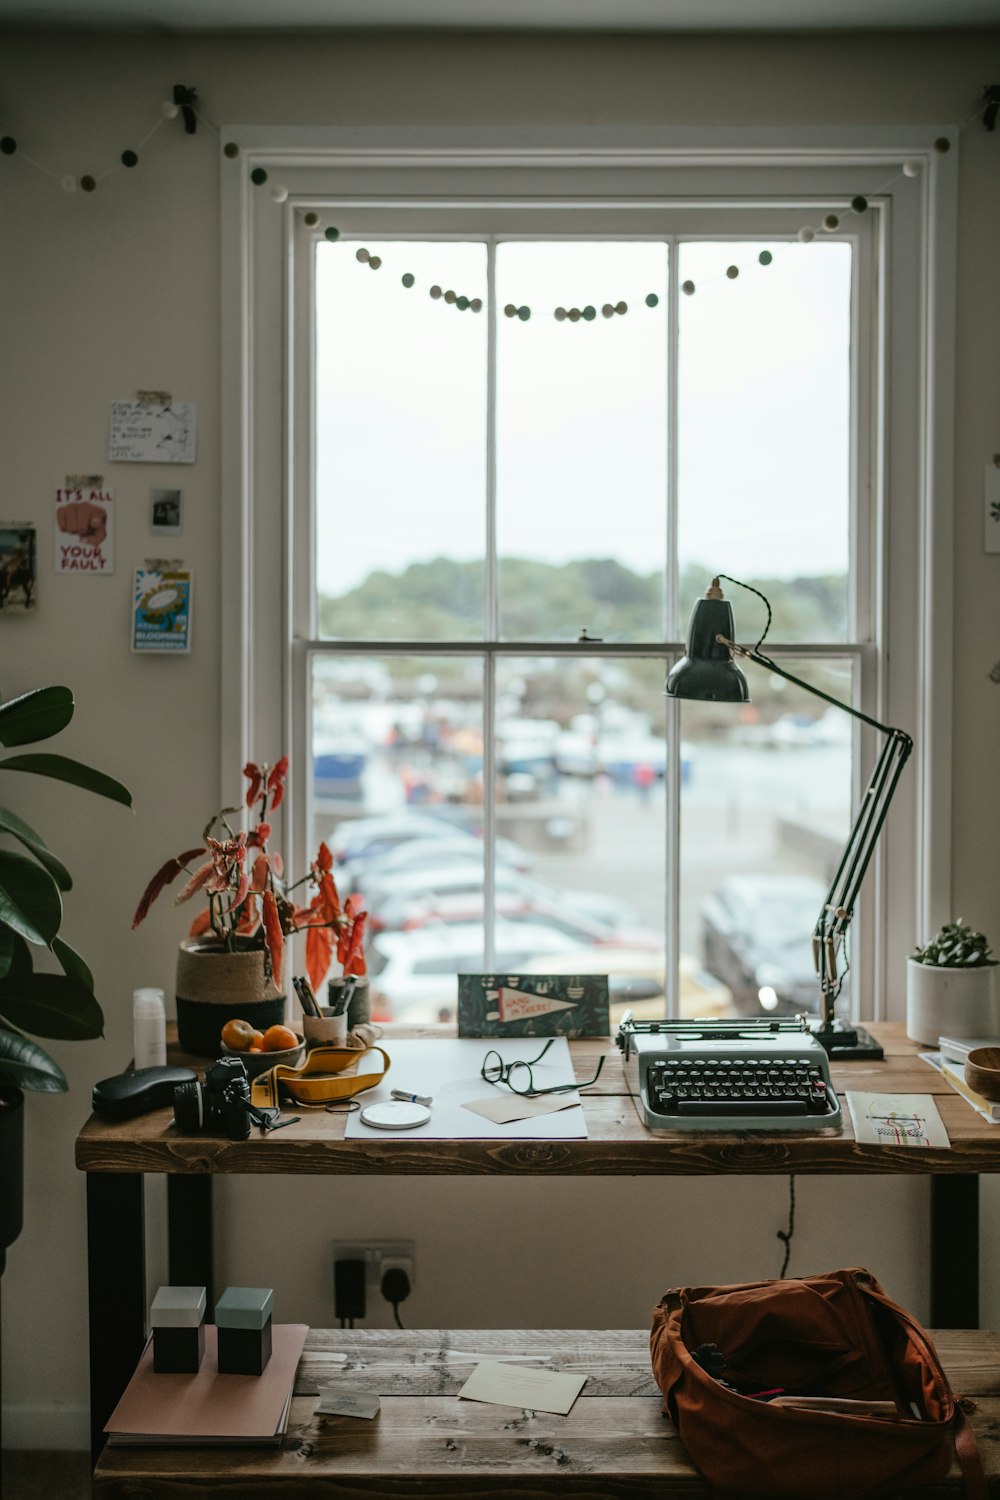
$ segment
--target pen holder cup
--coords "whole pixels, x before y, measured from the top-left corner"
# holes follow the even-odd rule
[[[347,1014],[333,1015],[325,1008],[320,1018],[302,1015],[302,1027],[305,1038],[307,1051],[318,1045],[345,1045],[347,1037]]]

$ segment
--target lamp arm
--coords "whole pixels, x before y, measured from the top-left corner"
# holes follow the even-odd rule
[[[716,639],[737,654],[782,677],[887,736],[865,792],[857,816],[813,931],[813,952],[819,980],[821,1019],[824,1030],[833,1029],[835,1003],[844,980],[837,970],[836,955],[852,918],[855,902],[882,829],[903,767],[913,748],[911,735],[882,723],[790,673],[755,648],[743,647],[720,635]]]

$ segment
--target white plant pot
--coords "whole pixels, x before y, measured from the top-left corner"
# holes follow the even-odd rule
[[[910,958],[907,962],[907,1034],[910,1039],[936,1049],[941,1035],[990,1038],[1000,1036],[1000,1001],[996,985],[997,963],[971,968],[927,965]]]

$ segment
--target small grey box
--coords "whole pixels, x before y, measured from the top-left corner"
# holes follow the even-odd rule
[[[204,1321],[206,1309],[206,1288],[193,1286],[164,1286],[159,1288],[151,1305],[150,1320],[152,1328],[195,1328]]]

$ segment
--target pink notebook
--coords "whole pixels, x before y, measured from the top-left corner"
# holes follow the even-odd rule
[[[217,1368],[217,1328],[205,1325],[205,1354],[197,1374],[160,1374],[154,1373],[152,1339],[147,1343],[136,1370],[105,1428],[110,1445],[184,1445],[271,1444],[279,1442],[285,1432],[296,1373],[308,1329],[307,1325],[276,1325],[272,1325],[272,1354],[262,1376],[220,1375]]]

